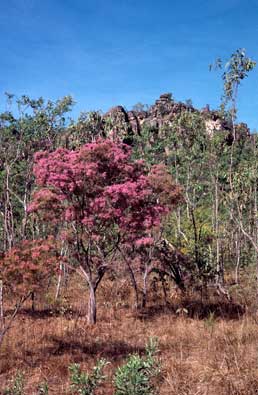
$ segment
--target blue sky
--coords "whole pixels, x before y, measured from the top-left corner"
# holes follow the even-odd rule
[[[208,102],[213,108],[218,106],[222,87],[219,74],[209,72],[208,67],[217,57],[226,58],[238,48],[245,47],[248,55],[258,61],[258,0],[250,0],[118,0],[0,0],[0,107],[3,107],[4,99],[3,92],[8,91],[18,95],[27,94],[34,98],[41,96],[45,98],[56,99],[68,94],[72,95],[77,103],[73,113],[76,117],[80,111],[98,109],[105,111],[112,106],[120,104],[128,108],[137,102],[152,104],[161,93],[172,92],[174,97],[179,100],[191,98],[195,107],[202,107]],[[251,129],[258,128],[258,65],[256,70],[252,72],[239,91],[239,119],[248,123]]]

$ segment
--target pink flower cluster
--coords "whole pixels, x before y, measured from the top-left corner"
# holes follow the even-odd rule
[[[162,186],[160,182],[155,182],[155,177],[164,179],[162,169],[155,169],[149,177],[144,161],[131,161],[131,148],[122,143],[104,139],[100,139],[95,142],[83,146],[75,150],[71,150],[60,148],[52,152],[40,152],[35,155],[34,173],[36,178],[36,182],[40,189],[35,193],[29,211],[51,210],[56,212],[59,222],[74,223],[74,229],[78,232],[84,232],[87,237],[91,237],[96,241],[100,241],[110,232],[121,233],[123,242],[135,241],[137,245],[146,245],[152,243],[152,239],[147,236],[152,227],[159,226],[163,215],[168,212],[168,206],[164,201],[158,204],[157,191],[162,193]]]

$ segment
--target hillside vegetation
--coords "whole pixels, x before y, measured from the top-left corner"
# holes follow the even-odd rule
[[[152,107],[137,103],[129,112],[121,106],[113,108],[105,114],[98,112],[83,113],[76,122],[68,117],[74,101],[68,96],[55,102],[6,94],[6,111],[0,115],[0,391],[4,394],[63,394],[72,392],[80,394],[150,395],[155,394],[258,394],[257,328],[258,288],[258,232],[257,195],[258,138],[256,133],[250,133],[247,125],[236,121],[238,88],[240,83],[256,64],[241,49],[232,55],[222,76],[224,85],[222,105],[218,110],[212,110],[207,106],[201,110],[195,109],[190,101],[179,103],[168,93],[162,94]],[[129,390],[135,378],[139,389]],[[94,367],[92,377],[82,374]],[[222,64],[220,60],[215,64],[220,68]]]

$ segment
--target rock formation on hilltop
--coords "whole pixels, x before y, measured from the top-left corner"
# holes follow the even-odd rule
[[[222,118],[218,111],[211,111],[208,105],[203,110],[197,110],[191,105],[185,103],[173,101],[171,93],[165,93],[159,96],[161,97],[147,110],[140,109],[127,111],[121,106],[117,106],[110,109],[103,117],[103,125],[104,129],[109,130],[105,126],[110,123],[110,129],[114,133],[122,138],[129,138],[140,134],[143,127],[147,126],[157,130],[166,125],[171,126],[176,116],[185,112],[192,112],[200,114],[203,118],[205,123],[208,135],[213,135],[214,132],[219,131],[224,131],[228,134],[232,133],[232,123]],[[250,132],[246,124],[239,124],[236,129],[241,131],[241,136],[245,135],[246,137],[250,135]]]
[[[163,93],[160,97],[148,110],[131,110],[127,112],[122,106],[117,106],[110,109],[103,117],[104,123],[112,121],[113,131],[121,133],[122,132],[132,134],[140,134],[143,126],[147,126],[159,129],[164,125],[172,122],[176,114],[186,111],[197,111],[183,103],[175,102],[172,98],[170,93]]]
[[[115,136],[120,138],[125,142],[129,144],[133,142],[135,136],[141,135],[142,130],[147,127],[159,133],[166,126],[172,126],[178,116],[187,112],[199,114],[205,123],[207,133],[207,137],[212,135],[217,132],[222,131],[225,135],[225,139],[230,146],[233,139],[233,131],[232,122],[224,118],[219,111],[210,110],[208,105],[199,111],[190,104],[175,101],[170,93],[164,93],[157,99],[153,105],[148,108],[139,103],[131,110],[127,111],[123,106],[119,105],[112,108],[103,115],[97,112],[87,113],[72,128],[67,136],[71,143],[76,140],[87,141],[98,136],[114,137]],[[237,139],[244,139],[251,134],[246,124],[241,123],[235,127]],[[80,134],[80,139],[77,138]]]

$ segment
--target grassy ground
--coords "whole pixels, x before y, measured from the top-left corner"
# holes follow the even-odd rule
[[[230,304],[216,295],[210,295],[208,300],[202,301],[195,295],[181,296],[171,289],[169,293],[169,304],[165,304],[160,294],[151,292],[148,309],[136,314],[131,307],[133,297],[126,282],[120,284],[107,280],[99,290],[98,297],[98,321],[95,327],[88,326],[85,315],[85,309],[87,301],[87,292],[74,278],[65,294],[63,293],[59,306],[54,306],[50,299],[38,302],[37,311],[33,313],[28,305],[22,310],[5,339],[0,352],[0,386],[2,395],[8,383],[18,370],[24,371],[26,382],[26,394],[37,394],[37,384],[47,379],[49,386],[49,394],[69,394],[69,380],[68,367],[72,362],[80,363],[83,369],[90,369],[101,356],[111,361],[106,370],[109,378],[98,394],[108,395],[113,393],[111,377],[117,365],[121,365],[128,355],[135,352],[142,353],[149,336],[156,336],[159,340],[159,356],[162,366],[162,379],[159,385],[160,395],[207,395],[253,395],[258,394],[258,322],[252,310],[253,291],[248,282],[244,280],[244,286],[234,288],[234,302]]]

